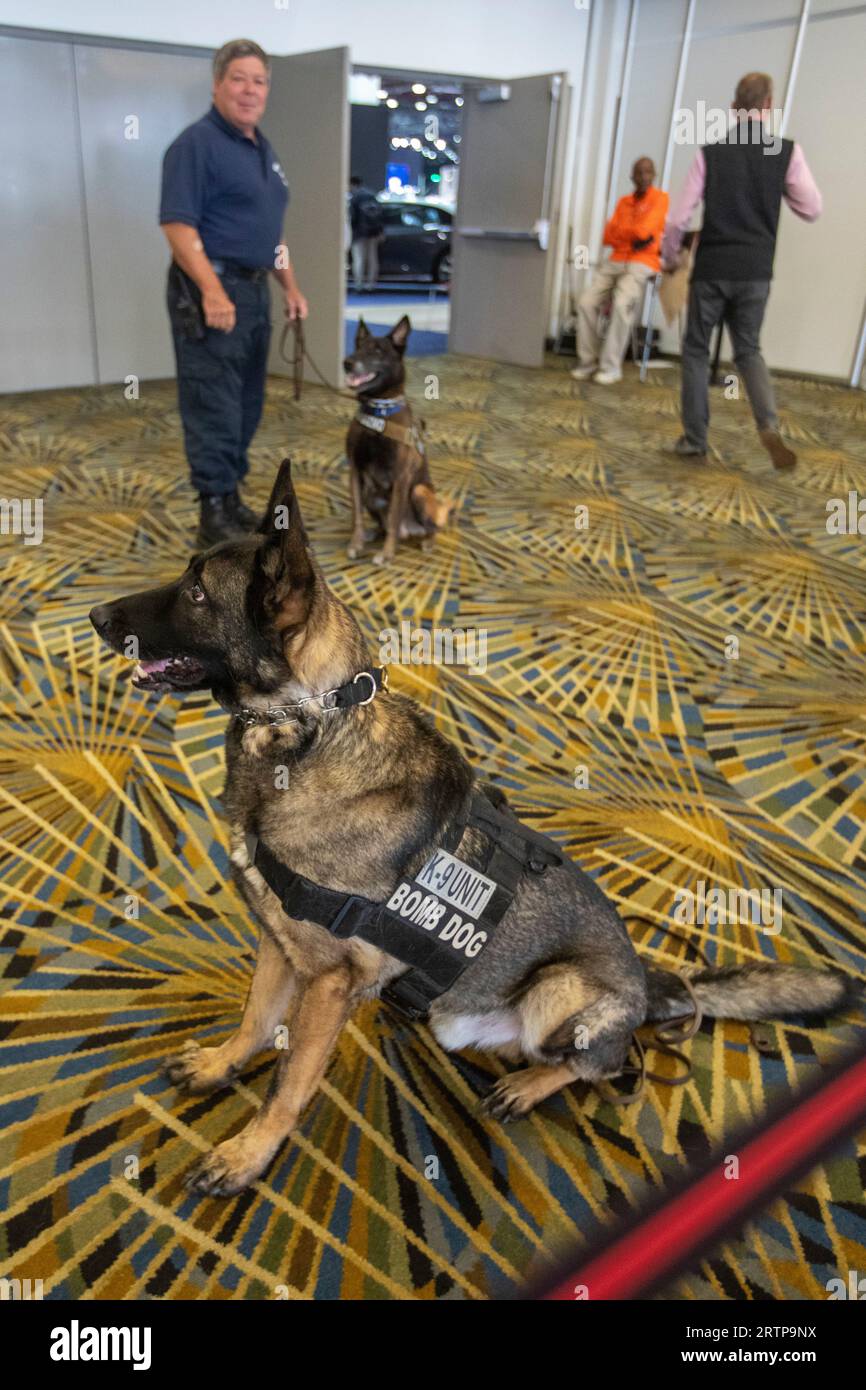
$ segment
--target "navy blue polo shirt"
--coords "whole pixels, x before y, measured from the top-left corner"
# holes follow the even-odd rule
[[[185,129],[168,148],[163,159],[162,184],[159,223],[181,222],[198,229],[207,257],[234,261],[244,266],[273,268],[281,239],[283,219],[289,196],[288,185],[273,148],[257,127],[255,142],[230,123],[213,106],[205,116]]]

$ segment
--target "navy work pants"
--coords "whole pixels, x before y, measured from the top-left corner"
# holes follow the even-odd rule
[[[270,299],[267,279],[247,280],[227,269],[220,278],[226,292],[236,306],[236,327],[229,333],[207,327],[203,340],[187,335],[177,311],[177,299],[170,282],[167,297],[177,364],[178,400],[192,484],[202,495],[223,495],[234,491],[248,472],[247,450],[257,428],[263,411],[270,332]]]

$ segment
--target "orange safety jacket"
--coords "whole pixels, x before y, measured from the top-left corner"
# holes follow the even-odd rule
[[[623,196],[618,202],[612,216],[605,227],[603,244],[612,248],[610,260],[614,262],[631,261],[641,262],[655,272],[661,269],[660,249],[669,205],[669,195],[653,185],[640,200],[634,194]],[[651,236],[653,240],[643,250],[632,250],[632,239],[642,239]]]

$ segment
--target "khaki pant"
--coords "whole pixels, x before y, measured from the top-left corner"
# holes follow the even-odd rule
[[[589,286],[581,296],[578,306],[577,353],[580,366],[590,366],[598,363],[600,370],[617,372],[621,370],[624,354],[634,320],[639,310],[647,280],[654,272],[642,262],[608,262],[598,270]],[[609,301],[611,305],[609,325],[602,345],[598,328],[599,312]]]

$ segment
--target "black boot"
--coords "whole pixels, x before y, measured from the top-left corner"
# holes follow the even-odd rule
[[[236,488],[233,493],[228,494],[225,499],[226,504],[230,517],[245,531],[253,531],[258,527],[259,519],[250,508],[245,505],[241,500],[238,490]]]
[[[200,498],[200,518],[197,536],[197,545],[205,549],[227,540],[237,539],[246,533],[234,516],[230,507],[230,496],[220,495],[209,496],[202,494]]]

